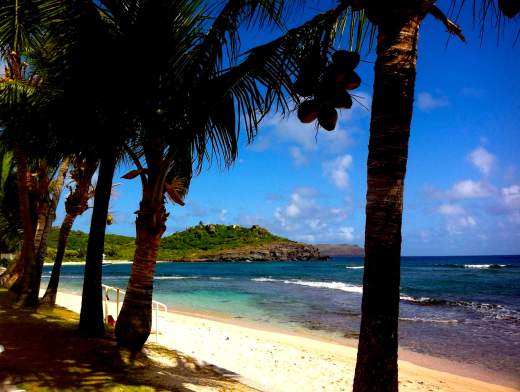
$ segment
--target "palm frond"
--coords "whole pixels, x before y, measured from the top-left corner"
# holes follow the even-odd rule
[[[194,66],[192,77],[198,80],[206,80],[212,73],[217,72],[223,67],[223,61],[225,57],[232,65],[240,55],[240,40],[238,32],[239,28],[243,23],[263,25],[271,23],[282,25],[281,17],[283,13],[284,4],[283,0],[229,0],[224,5],[214,20],[201,43],[193,50],[191,62]]]

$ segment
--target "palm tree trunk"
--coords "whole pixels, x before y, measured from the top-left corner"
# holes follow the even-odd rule
[[[68,167],[68,159],[64,159],[59,169],[52,193],[49,196],[50,181],[46,173],[41,176],[41,184],[38,189],[40,202],[38,208],[36,229],[34,239],[34,260],[31,267],[23,272],[20,296],[24,297],[24,302],[30,306],[37,306],[38,302],[43,264],[47,249],[48,238],[51,228],[56,216],[56,210],[59,199]],[[44,172],[48,171],[45,165],[41,168]]]
[[[149,197],[150,192],[145,190],[136,221],[136,248],[130,277],[122,308],[117,320],[115,331],[118,345],[129,349],[134,352],[141,351],[151,331],[152,317],[152,303],[154,271],[161,238],[166,228],[165,224],[167,217],[163,199],[159,202],[152,202]]]
[[[112,181],[115,169],[117,159],[117,155],[115,151],[110,151],[101,158],[98,179],[95,194],[94,204],[88,240],[84,279],[82,297],[82,302],[79,328],[81,333],[87,336],[98,337],[103,336],[104,330],[102,300],[102,289],[101,285],[104,244],[107,217],[112,186]]]
[[[36,293],[39,293],[44,260],[46,256],[48,240],[52,226],[52,225],[56,218],[56,211],[59,200],[60,199],[66,175],[68,170],[69,162],[68,158],[64,158],[59,169],[58,174],[54,183],[50,198],[50,202],[48,204],[48,209],[44,226],[41,236],[39,246],[36,255],[36,271],[35,269],[36,276],[34,281],[37,286],[33,288]]]
[[[30,183],[27,160],[26,156],[19,148],[15,148],[15,152],[17,164],[17,171],[18,193],[20,209],[20,217],[22,221],[23,231],[23,240],[20,258],[20,278],[9,289],[17,294],[17,302],[23,306],[37,306],[38,295],[30,292],[31,287],[34,287],[31,280],[34,279],[35,257],[34,227],[30,209],[29,193]]]
[[[24,260],[22,260],[22,254],[21,251],[16,259],[12,264],[0,277],[0,286],[5,288],[10,289],[15,282],[19,279],[23,271]]]
[[[353,392],[398,391],[398,367],[397,363],[401,236],[404,183],[408,151],[408,144],[413,106],[418,34],[420,17],[412,17],[397,25],[383,25],[379,27],[369,144],[365,240],[365,261],[363,285],[362,315]]]
[[[56,255],[48,286],[42,300],[42,303],[53,306],[55,305],[58,286],[59,285],[60,273],[63,259],[65,252],[69,234],[73,226],[76,215],[67,214],[60,228],[59,238],[58,242]]]
[[[42,239],[44,235],[47,219],[50,209],[50,204],[47,200],[43,200],[38,203],[35,236],[34,242],[35,248],[35,254],[37,255],[40,251]],[[48,190],[48,186],[46,188],[45,194]],[[46,198],[47,194],[42,197]]]

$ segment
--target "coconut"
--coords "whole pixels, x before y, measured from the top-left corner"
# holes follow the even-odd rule
[[[334,102],[334,108],[350,109],[352,106],[352,98],[350,94],[346,91],[339,91],[335,93]]]
[[[298,119],[303,123],[310,123],[314,121],[315,121],[318,116],[317,109],[317,105],[315,101],[313,100],[309,100],[301,103],[298,109]]]
[[[360,86],[361,82],[361,79],[357,73],[353,72],[350,75],[345,78],[344,83],[344,88],[348,90],[352,90],[356,89]]]
[[[327,84],[331,86],[341,82],[345,79],[346,76],[350,74],[352,70],[347,69],[344,67],[334,63],[330,63],[325,70],[323,76],[322,84]]]
[[[512,18],[516,16],[520,11],[520,0],[498,0],[498,5],[503,14],[507,16],[508,18]]]
[[[344,69],[352,71],[356,68],[360,61],[360,57],[359,53],[343,50],[338,50],[333,54],[332,59],[333,63]]]
[[[319,111],[318,118],[319,125],[323,128],[328,131],[331,131],[335,129],[338,117],[338,113],[337,112],[332,106],[328,106]]]
[[[110,213],[109,215],[108,213],[106,223],[108,225],[112,225],[113,221],[113,217]]]

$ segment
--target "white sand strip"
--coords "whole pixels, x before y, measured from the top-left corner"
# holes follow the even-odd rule
[[[159,343],[195,358],[240,375],[242,382],[265,391],[282,392],[351,391],[356,358],[356,348],[305,337],[269,331],[178,313],[168,313],[159,319]],[[489,391],[504,392],[520,391],[520,387],[516,389],[497,385],[466,377],[419,366],[406,361],[400,361],[400,391],[416,391],[491,392]],[[80,311],[80,296],[59,292],[57,299],[57,303],[76,312]],[[109,313],[115,315],[115,305],[110,305]],[[155,335],[151,335],[149,341],[155,343]]]

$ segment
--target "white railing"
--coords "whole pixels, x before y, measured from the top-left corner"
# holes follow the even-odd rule
[[[125,291],[119,288],[102,284],[103,291],[104,313],[104,318],[106,325],[116,321],[120,311],[122,301],[122,297],[125,293]],[[152,327],[151,334],[155,334],[156,342],[158,341],[158,336],[160,332],[159,316],[159,312],[167,313],[167,306],[160,302],[153,300],[152,303]],[[111,299],[109,293],[115,292],[115,298]],[[109,320],[109,316],[111,316],[113,320]]]

